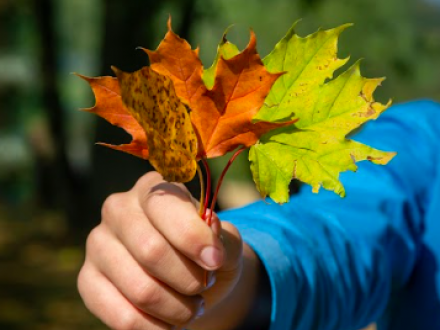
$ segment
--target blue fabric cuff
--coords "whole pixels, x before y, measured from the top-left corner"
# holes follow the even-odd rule
[[[292,259],[287,256],[290,254],[283,251],[286,247],[282,247],[279,240],[273,237],[280,237],[281,233],[277,235],[270,234],[263,231],[252,228],[248,225],[243,223],[235,223],[241,234],[244,241],[253,249],[260,259],[264,266],[269,277],[271,288],[272,307],[271,314],[271,323],[270,330],[280,329],[284,328],[287,324],[291,324],[292,318],[296,307],[292,305],[292,299],[295,295],[295,278],[287,272],[293,268]]]

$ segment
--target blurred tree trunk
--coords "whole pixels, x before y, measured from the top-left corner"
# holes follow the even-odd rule
[[[84,180],[76,174],[69,163],[66,147],[66,121],[63,115],[63,111],[57,86],[57,53],[56,32],[54,12],[54,2],[50,0],[36,0],[34,4],[37,25],[41,43],[40,66],[41,64],[40,75],[42,104],[46,112],[49,124],[49,130],[50,142],[53,148],[51,156],[36,153],[39,198],[43,206],[53,208],[62,208],[66,213],[71,228],[80,230],[82,216],[81,212],[84,194]]]

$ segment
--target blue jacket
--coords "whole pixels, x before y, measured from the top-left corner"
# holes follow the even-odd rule
[[[347,197],[343,199],[333,193],[322,190],[319,194],[313,194],[307,185],[289,203],[281,206],[274,203],[257,202],[240,209],[227,211],[221,214],[221,218],[236,224],[245,240],[260,257],[269,275],[272,293],[271,330],[357,330],[376,320],[380,330],[421,330],[440,329],[440,105],[430,101],[419,101],[391,107],[376,121],[368,123],[353,139],[382,150],[397,151],[398,155],[385,167],[361,161],[357,173],[348,172],[341,174],[341,180],[346,188]]]

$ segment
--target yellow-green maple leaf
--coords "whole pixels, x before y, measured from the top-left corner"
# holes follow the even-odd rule
[[[279,204],[289,200],[288,185],[293,177],[312,186],[315,193],[321,186],[344,197],[345,191],[339,179],[339,173],[348,170],[356,171],[355,161],[369,160],[377,164],[386,164],[396,153],[380,151],[354,141],[346,139],[347,134],[367,121],[376,118],[389,106],[390,102],[385,105],[374,101],[373,92],[384,78],[368,79],[361,76],[358,62],[335,79],[328,82],[325,81],[332,78],[335,71],[346,63],[348,59],[338,59],[337,54],[337,44],[340,33],[350,25],[346,24],[334,29],[319,31],[304,38],[299,37],[294,30],[295,24],[263,61],[270,72],[286,72],[273,86],[262,108],[254,119],[256,121],[269,121],[273,122],[284,121],[295,117],[300,119],[295,125],[275,130],[263,136],[259,142],[251,148],[249,157],[254,180],[262,196],[269,196]]]

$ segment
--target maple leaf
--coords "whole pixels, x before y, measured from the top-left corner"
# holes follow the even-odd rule
[[[199,140],[199,148],[198,157],[204,157],[211,158],[223,155],[241,145],[248,147],[256,143],[260,136],[272,129],[292,123],[285,124],[264,122],[253,123],[252,119],[260,108],[273,83],[283,73],[269,73],[264,66],[256,50],[256,39],[252,30],[249,44],[243,51],[227,59],[221,56],[221,51],[224,47],[219,47],[220,52],[212,70],[204,74],[209,86],[213,82],[213,88],[209,90],[202,80],[203,67],[198,55],[198,49],[192,50],[188,42],[176,35],[171,28],[171,21],[168,20],[168,32],[156,51],[145,50],[149,56],[152,69],[164,75],[168,76],[173,80],[177,94],[183,102],[191,107],[191,119]],[[215,75],[212,79],[212,71],[215,70]]]
[[[263,196],[269,196],[279,203],[288,202],[288,185],[293,177],[311,185],[316,193],[321,186],[342,196],[346,193],[338,178],[341,172],[349,170],[356,171],[356,161],[369,160],[377,164],[386,164],[396,154],[378,150],[346,138],[348,134],[368,120],[375,119],[390,105],[375,102],[373,92],[383,79],[368,79],[361,76],[358,62],[333,80],[334,72],[349,60],[337,57],[337,44],[339,35],[349,24],[325,31],[319,31],[305,38],[298,37],[294,30],[295,24],[267,57],[262,62],[256,50],[256,39],[252,30],[247,48],[240,52],[236,46],[228,41],[225,33],[219,44],[216,57],[211,67],[204,70],[198,55],[198,49],[192,50],[189,43],[174,33],[168,20],[168,33],[155,51],[145,50],[150,59],[151,65],[133,73],[126,73],[114,68],[119,80],[111,77],[91,78],[80,76],[90,83],[96,97],[96,105],[88,110],[125,129],[134,138],[130,144],[118,146],[103,144],[149,160],[155,168],[166,180],[185,182],[193,178],[198,168],[196,161],[201,158],[208,174],[208,188],[210,184],[209,168],[204,158],[220,156],[238,147],[243,146],[233,155],[222,173],[211,203],[212,209],[223,177],[232,162],[245,147],[251,147],[249,155],[253,177],[258,189]],[[208,192],[204,204],[201,200],[200,214],[205,214],[209,200]]]
[[[345,191],[339,179],[339,173],[348,170],[356,171],[355,161],[369,160],[377,164],[386,164],[396,153],[380,151],[359,143],[346,139],[346,135],[366,121],[377,118],[391,103],[384,105],[374,101],[373,92],[383,79],[368,79],[361,76],[358,62],[345,72],[335,79],[325,83],[327,78],[332,78],[334,71],[346,63],[348,59],[340,60],[337,56],[337,43],[339,35],[349,24],[325,31],[319,31],[305,38],[300,37],[294,33],[294,25],[268,56],[263,60],[269,71],[286,71],[287,73],[276,82],[270,92],[261,111],[255,116],[254,120],[276,121],[289,119],[295,114],[300,120],[293,126],[275,130],[262,137],[259,143],[252,147],[249,156],[253,177],[258,189],[263,196],[269,195],[276,202],[283,203],[289,200],[288,185],[293,177],[313,186],[313,192],[317,192],[321,186],[344,197]]]
[[[216,57],[211,67],[203,71],[202,77],[203,81],[208,89],[212,89],[214,85],[217,66],[220,56],[227,60],[239,54],[240,52],[237,46],[227,40],[226,36],[229,29],[228,27],[224,33],[220,42],[218,46],[217,51]]]
[[[129,144],[115,145],[104,143],[98,143],[98,144],[117,150],[125,152],[144,159],[148,159],[147,137],[145,131],[135,119],[131,115],[122,102],[118,80],[114,77],[89,77],[79,74],[75,74],[89,83],[94,93],[96,99],[96,103],[94,107],[81,110],[96,114],[105,119],[114,125],[122,128],[132,136],[132,140]]]
[[[153,71],[148,66],[132,73],[127,73],[112,67],[118,78],[121,90],[122,101],[130,113],[146,132],[150,163],[167,181],[184,182],[190,181],[194,177],[197,167],[196,159],[197,149],[197,138],[192,127],[191,121],[186,107],[177,96],[171,79]]]

